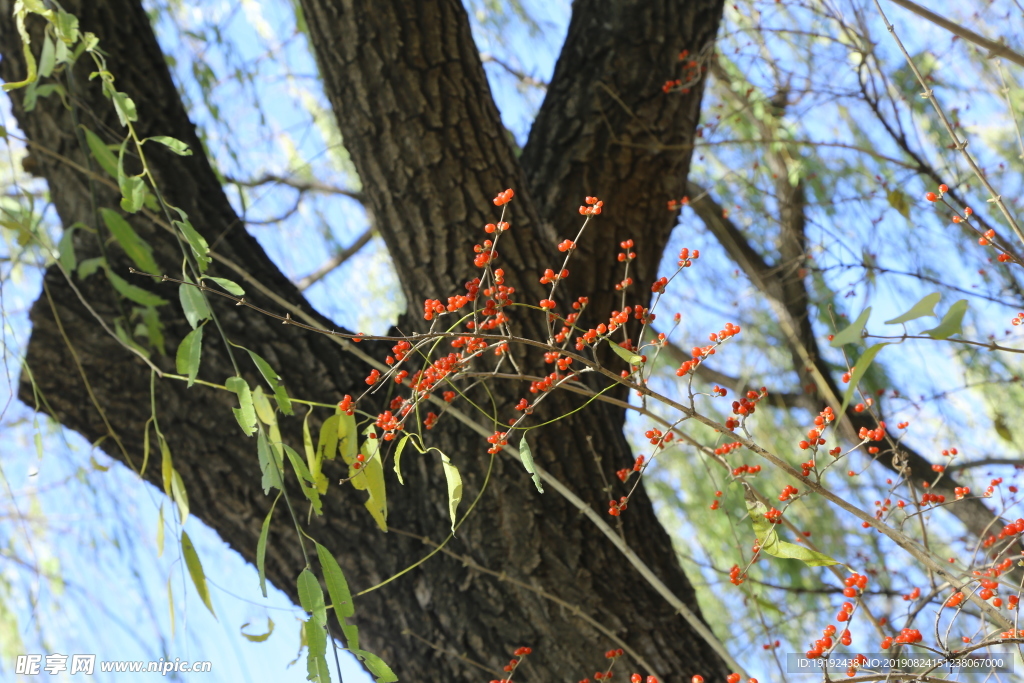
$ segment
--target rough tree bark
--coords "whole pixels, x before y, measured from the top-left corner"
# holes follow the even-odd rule
[[[489,91],[464,8],[454,0],[389,1],[302,0],[325,87],[409,302],[450,295],[476,274],[469,261],[472,247],[495,214],[489,198],[504,187],[516,187],[512,230],[503,241],[501,265],[529,304],[543,295],[536,276],[554,263],[556,238],[572,236],[581,220],[575,210],[584,195],[599,195],[607,204],[576,261],[563,300],[589,293],[596,319],[616,307],[616,242],[631,236],[639,246],[634,302],[644,303],[674,219],[664,209],[664,198],[682,195],[697,118],[702,87],[668,98],[659,89],[683,48],[695,53],[715,37],[722,0],[578,0],[550,90],[520,161],[515,159]],[[668,682],[696,673],[720,678],[725,665],[577,510],[551,491],[539,496],[519,463],[499,455],[480,504],[449,547],[478,564],[558,597],[612,630]],[[524,672],[530,680],[575,680],[595,671],[611,641],[568,610],[515,583],[497,580],[443,554],[356,602],[365,648],[381,654],[404,680],[480,680],[504,663],[511,649],[525,643],[535,648]],[[221,189],[184,109],[142,6],[137,0],[63,2],[101,41],[118,84],[138,105],[140,134],[177,136],[198,152],[187,158],[152,149],[151,164],[170,203],[183,208],[216,249],[212,273],[242,281],[251,300],[275,311],[281,307],[254,288],[256,282],[310,314],[317,315],[246,231]],[[141,461],[143,426],[149,417],[150,371],[102,329],[58,270],[45,273],[45,291],[33,308],[27,363],[53,417],[137,467]],[[192,510],[250,561],[270,499],[262,493],[254,441],[241,436],[232,418],[230,394],[172,381],[156,382],[157,413],[189,493]],[[358,392],[369,369],[329,340],[215,301],[213,306],[229,339],[261,354],[281,373],[292,396],[329,401]],[[535,434],[534,452],[539,462],[602,514],[614,471],[633,460],[621,432],[623,411],[599,404]],[[27,114],[16,90],[12,106],[62,221],[97,226],[92,205],[117,207],[117,189],[81,172],[91,164],[81,149],[70,114],[51,96]],[[355,591],[376,584],[421,557],[430,547],[402,533],[380,534],[350,487],[331,486],[322,517],[314,518],[308,531],[336,554]],[[449,530],[444,479],[437,457],[404,455],[405,487],[389,475],[389,524],[396,530],[440,542]],[[696,611],[695,596],[641,487],[622,522],[628,543],[669,587]],[[478,495],[491,462],[481,437],[448,419],[430,434],[464,474],[466,502]],[[266,561],[268,578],[295,599],[295,579],[304,564],[292,524],[278,506]],[[110,142],[119,138],[117,117],[81,67],[69,85],[79,119]],[[11,19],[12,0],[0,0],[0,75],[7,81],[22,79],[26,70]],[[178,243],[159,223],[141,214],[129,218],[169,274],[181,267]],[[98,315],[109,322],[126,308],[99,275],[75,282]],[[208,334],[200,377],[220,382],[235,373],[223,345]],[[189,332],[176,304],[161,309],[170,350]],[[495,385],[499,414],[507,418],[526,384]],[[75,244],[80,259],[101,253],[97,240],[80,229]],[[516,331],[541,333],[540,317],[516,314]],[[112,242],[106,245],[112,267],[125,274],[129,263]],[[299,416],[283,421],[284,438],[298,445]],[[20,395],[29,405],[38,405],[28,373],[23,374]],[[577,406],[570,396],[548,402],[548,415]],[[176,292],[156,283],[135,282],[173,300]],[[242,357],[243,376],[255,387],[260,376]],[[150,464],[143,477],[160,487],[159,467]],[[422,329],[423,320],[410,314],[402,329]],[[366,343],[364,350],[383,357],[387,345]],[[543,362],[525,357],[526,370],[543,371]],[[161,369],[173,370],[173,358],[154,357]]]

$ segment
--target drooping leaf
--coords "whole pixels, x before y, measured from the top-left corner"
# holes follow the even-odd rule
[[[755,535],[760,543],[761,551],[775,557],[800,560],[809,566],[829,566],[841,563],[826,555],[812,550],[804,546],[782,541],[778,537],[777,526],[766,519],[765,515],[768,511],[767,507],[758,501],[747,498],[747,507],[753,526]]]
[[[78,264],[77,272],[79,279],[84,280],[88,278],[98,270],[105,265],[105,259],[102,257],[94,257],[84,260]]]
[[[871,307],[867,307],[853,323],[833,336],[831,343],[832,348],[837,348],[849,343],[859,343],[862,339],[862,334],[870,315]]]
[[[58,260],[63,269],[70,275],[74,273],[77,267],[77,261],[74,246],[74,231],[78,226],[74,225],[65,229],[58,244]]]
[[[268,618],[268,624],[266,633],[261,634],[247,634],[244,629],[250,625],[248,621],[240,627],[240,631],[242,636],[251,642],[263,642],[267,640],[273,632],[275,625],[272,619]]]
[[[325,459],[329,460],[335,458],[338,452],[339,437],[340,415],[334,415],[325,420],[321,427],[316,451],[317,459],[322,462]]]
[[[860,381],[864,376],[875,357],[889,343],[881,343],[868,348],[858,359],[845,392],[842,406],[838,414],[843,416],[852,401]]]
[[[188,376],[187,388],[191,388],[196,378],[200,364],[201,356],[202,339],[204,326],[199,326],[187,335],[184,340],[180,343],[176,353],[176,369],[179,374]]]
[[[455,529],[457,509],[463,494],[463,484],[461,476],[458,470],[446,455],[442,454],[441,456],[447,483],[449,509],[451,520],[451,527],[454,534]]]
[[[303,443],[306,460],[318,491],[322,495],[326,493],[329,483],[327,478],[322,471],[322,459],[314,448],[309,427],[309,418],[312,413],[312,409],[307,411],[303,423]]]
[[[157,273],[159,269],[153,257],[150,245],[143,240],[120,214],[108,208],[101,208],[100,213],[106,226],[117,241],[139,269],[149,273]]]
[[[87,144],[93,156],[101,168],[113,178],[118,178],[118,163],[117,158],[106,144],[104,144],[101,138],[83,124],[81,127],[84,132]]]
[[[310,619],[304,623],[304,633],[306,644],[308,648],[307,659],[307,679],[316,683],[329,683],[330,677],[326,659],[326,634],[325,629],[322,625],[318,625],[314,620]]]
[[[283,414],[290,415],[294,414],[290,399],[282,383],[280,377],[264,359],[253,351],[246,349],[253,361],[256,365],[274,393],[275,399]]]
[[[169,611],[172,638],[175,632],[175,612],[172,582],[173,575],[168,576],[167,584],[167,588]]]
[[[922,317],[934,315],[934,309],[941,297],[940,292],[934,292],[920,299],[913,307],[903,314],[891,320],[886,321],[886,324],[896,324],[905,323]]]
[[[189,573],[196,588],[203,602],[216,619],[216,617],[210,597],[203,568],[197,553],[187,533],[182,531],[181,544],[182,551]]]
[[[902,215],[905,219],[910,220],[910,215],[911,205],[908,196],[902,191],[898,189],[894,189],[887,192],[887,199],[890,205]]]
[[[191,284],[181,284],[179,287],[179,298],[185,316],[191,327],[195,330],[201,320],[205,320],[212,317],[209,307],[201,291],[196,287]]]
[[[264,430],[260,429],[258,433],[257,447],[259,464],[261,469],[262,477],[261,483],[265,493],[269,495],[270,489],[275,488],[282,489],[281,474],[281,463],[276,455],[276,451],[272,450],[267,442]]]
[[[238,423],[247,436],[251,436],[257,429],[257,419],[250,389],[244,379],[238,376],[229,378],[225,381],[225,385],[228,390],[234,392],[238,396],[240,407],[232,409]]]
[[[405,434],[400,440],[395,450],[393,468],[401,485],[404,485],[404,480],[401,473],[400,466],[401,457],[407,443],[411,435]]]
[[[382,531],[387,533],[387,514],[386,493],[383,468],[380,455],[380,439],[374,438],[367,438],[364,442],[362,452],[366,458],[359,469],[354,468],[356,461],[354,455],[350,463],[349,472],[350,482],[356,489],[368,491],[369,495],[364,504]],[[369,437],[375,434],[374,426],[370,425],[364,433]],[[348,463],[346,454],[343,449],[342,455]],[[345,418],[344,414],[338,417]]]
[[[286,444],[282,444],[283,448],[289,459],[299,479],[300,484],[304,494],[311,504],[315,515],[322,515],[322,505],[320,499],[319,492],[314,479],[311,473],[305,463],[296,451]]]
[[[156,540],[158,552],[158,557],[162,557],[164,551],[165,533],[164,507],[161,502],[159,510],[157,535],[156,536]]]
[[[943,317],[938,326],[922,333],[938,340],[944,340],[954,335],[962,333],[962,323],[968,307],[968,301],[963,299],[954,303]]]
[[[299,576],[297,584],[300,605],[306,612],[311,614],[315,623],[321,626],[326,625],[326,607],[322,589],[314,574],[308,569],[303,569]]]
[[[520,458],[526,470],[532,477],[534,483],[539,493],[544,493],[542,482],[536,471],[531,449],[525,435],[521,439],[519,446],[519,450]]]
[[[183,236],[190,247],[199,267],[200,272],[205,272],[211,260],[209,256],[209,247],[207,242],[192,225],[188,219],[187,214],[178,209],[181,221],[173,221],[174,226],[180,230]]]
[[[181,524],[184,525],[189,515],[189,503],[186,489],[179,473],[176,468],[172,470],[172,483],[171,487],[174,500],[178,508]]]
[[[261,592],[264,598],[267,598],[265,564],[265,559],[270,525],[276,504],[281,495],[280,492],[273,502],[262,524],[261,531],[258,541],[257,548],[257,565]]]
[[[111,99],[119,119],[122,126],[127,126],[127,123],[137,121],[137,113],[135,103],[126,93],[120,92],[114,92]]]
[[[319,562],[322,569],[330,598],[339,623],[344,623],[345,618],[352,617],[355,611],[352,596],[346,579],[334,556],[322,545],[316,542],[316,549]]]
[[[163,436],[158,431],[158,439],[162,457],[161,470],[162,480],[165,494],[169,499],[173,499],[172,492],[173,461],[171,452],[167,443]]]
[[[56,63],[56,52],[55,41],[48,36],[44,36],[43,43],[38,69],[39,76],[42,78],[48,78],[52,73]]]
[[[167,136],[153,136],[145,139],[143,142],[152,141],[162,144],[176,154],[182,156],[192,156],[192,151],[187,144],[175,138]]]
[[[146,193],[145,183],[143,177],[129,175],[124,169],[124,159],[126,148],[130,138],[126,137],[120,148],[117,165],[117,173],[118,185],[122,195],[120,204],[122,209],[130,213],[135,213],[142,207]]]

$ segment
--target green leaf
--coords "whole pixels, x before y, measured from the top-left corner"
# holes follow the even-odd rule
[[[175,632],[175,611],[173,594],[172,581],[173,575],[169,575],[167,582],[167,589],[169,609],[171,630],[172,638]]]
[[[400,484],[404,485],[404,481],[400,469],[400,462],[402,454],[411,435],[407,434],[400,439],[395,451],[393,468],[399,480]]]
[[[265,494],[269,495],[271,488],[282,489],[281,476],[281,463],[279,459],[276,455],[276,451],[272,451],[266,439],[264,430],[259,430],[258,435],[258,459],[262,475],[262,484]]]
[[[616,343],[611,341],[608,342],[610,347],[617,355],[628,363],[633,366],[642,366],[644,363],[642,356],[636,354],[632,351],[623,348]]]
[[[135,103],[126,93],[120,92],[114,92],[111,98],[120,122],[122,126],[127,126],[128,122],[132,122],[137,121],[137,113]]]
[[[167,136],[153,136],[143,140],[143,142],[152,141],[162,144],[178,155],[183,156],[192,156],[192,151],[187,144],[175,138]]]
[[[238,284],[228,279],[208,276],[204,276],[204,280],[210,280],[216,283],[229,293],[239,297],[244,296],[245,292]]]
[[[282,445],[291,462],[296,473],[299,478],[301,487],[305,496],[311,503],[314,513],[318,516],[322,514],[322,505],[320,499],[319,492],[314,479],[310,471],[297,452],[286,444]]]
[[[48,78],[52,73],[56,63],[55,54],[55,41],[48,36],[44,36],[38,71],[40,77],[44,78]]]
[[[448,500],[452,532],[454,533],[455,529],[457,508],[462,498],[463,492],[463,484],[461,476],[458,470],[446,455],[442,454],[442,463],[446,478],[448,493]]]
[[[761,551],[775,557],[800,560],[809,566],[828,566],[835,565],[840,563],[827,555],[814,551],[804,546],[782,541],[778,539],[777,525],[770,522],[764,516],[768,511],[766,506],[758,501],[747,498],[747,505],[748,512],[752,522],[755,534],[760,543]]]
[[[79,35],[79,21],[76,16],[62,9],[58,9],[56,17],[53,21],[53,25],[57,35],[63,43],[70,46],[77,42]]]
[[[124,167],[124,157],[127,145],[130,139],[126,137],[120,148],[117,163],[117,178],[122,197],[120,205],[123,210],[130,213],[136,213],[142,206],[145,198],[146,190],[144,181],[141,176],[131,176],[126,173]]]
[[[871,312],[871,307],[867,307],[853,323],[841,331],[835,334],[831,342],[831,347],[836,348],[852,343],[859,343],[862,339],[862,334]]]
[[[376,683],[393,683],[399,680],[387,664],[376,655],[363,650],[356,650],[352,652],[361,660],[368,670],[375,678]]]
[[[158,552],[158,557],[162,557],[164,551],[165,533],[164,507],[162,502],[159,509],[158,526],[156,540]]]
[[[79,263],[77,271],[79,279],[83,280],[86,279],[96,272],[101,267],[105,265],[105,259],[102,257],[95,257],[86,259]]]
[[[326,659],[326,635],[324,627],[315,623],[313,619],[304,623],[303,629],[306,643],[308,647],[307,662],[307,679],[316,683],[329,683],[330,677]]]
[[[519,450],[520,458],[527,472],[531,474],[534,483],[539,493],[544,493],[544,491],[541,480],[536,471],[532,451],[524,434],[519,445]]]
[[[330,460],[337,456],[339,440],[339,429],[341,424],[340,415],[337,414],[330,417],[321,425],[316,452],[316,457],[321,462],[326,459]]]
[[[234,392],[238,396],[240,408],[232,408],[233,412],[240,426],[247,436],[251,436],[257,429],[257,419],[250,389],[245,380],[240,377],[235,376],[227,379],[225,385],[228,390]]]
[[[77,226],[72,226],[64,231],[58,244],[58,260],[63,269],[67,272],[69,276],[74,273],[77,267],[77,262],[74,247],[73,235]]]
[[[354,469],[355,457],[349,462],[342,442],[342,455],[350,465],[349,472],[350,481],[357,490],[368,490],[369,496],[364,504],[382,531],[387,533],[387,515],[386,492],[383,469],[379,451],[381,439],[369,438],[363,443],[363,452],[366,458],[360,469]],[[364,433],[369,436],[376,433],[372,425]],[[346,415],[341,414],[342,424],[344,424]]]
[[[349,650],[354,651],[359,649],[359,630],[356,625],[343,622],[341,626],[344,638],[345,645]]]
[[[176,354],[176,369],[178,373],[188,376],[187,387],[191,388],[196,378],[200,364],[203,331],[204,327],[199,326],[185,337],[178,347]]]
[[[353,599],[346,579],[334,556],[322,545],[316,542],[316,551],[335,613],[339,623],[344,624],[346,618],[351,617],[355,614]]]
[[[934,315],[934,309],[941,297],[940,292],[933,292],[920,300],[909,310],[896,318],[886,321],[886,324],[899,324],[908,322],[922,317]]]
[[[265,559],[269,530],[275,506],[281,495],[280,492],[273,502],[263,522],[257,546],[257,565],[261,592],[264,598],[267,598],[265,564]]]
[[[159,296],[137,286],[129,283],[111,270],[109,267],[104,269],[108,279],[117,291],[126,298],[136,303],[146,306],[159,306],[169,303]]]
[[[311,614],[315,622],[322,627],[326,624],[326,608],[322,589],[317,579],[309,569],[303,569],[298,579],[298,590],[300,605],[306,612]]]
[[[272,619],[268,618],[268,624],[267,631],[262,634],[251,634],[245,633],[244,629],[250,625],[249,622],[244,623],[240,630],[242,636],[251,642],[263,642],[267,640],[273,632],[275,625]]]
[[[858,385],[875,357],[889,343],[881,343],[868,348],[858,359],[845,392],[842,406],[838,414],[841,416],[845,414],[848,407],[852,401]]]
[[[161,355],[166,355],[165,342],[163,331],[163,324],[161,323],[159,313],[155,307],[143,307],[132,309],[139,314],[142,319],[142,323],[136,328],[136,334],[142,336],[146,336],[149,340],[150,345],[158,350]]]
[[[318,491],[322,495],[326,493],[329,483],[328,479],[322,472],[322,459],[314,448],[309,427],[309,418],[312,413],[312,407],[307,412],[303,421],[303,443],[306,460]]]
[[[185,316],[191,327],[196,330],[200,321],[213,317],[203,294],[198,288],[191,284],[181,284],[179,287],[179,299]],[[190,282],[186,275],[186,281]]]
[[[101,138],[88,128],[83,125],[81,127],[84,132],[87,144],[93,156],[102,169],[106,172],[113,178],[118,178],[118,170],[119,166],[117,158]]]
[[[139,269],[149,273],[157,273],[159,269],[153,257],[150,245],[141,238],[124,218],[115,211],[107,208],[101,208],[99,212],[110,232]]]
[[[172,499],[172,484],[173,462],[171,452],[167,443],[163,436],[158,432],[157,434],[161,452],[162,460],[161,469],[164,491],[167,498]]]
[[[181,523],[184,526],[189,514],[189,503],[185,486],[179,472],[175,467],[172,471],[172,489],[173,499],[178,506]]]
[[[892,189],[887,194],[887,199],[891,206],[901,214],[905,219],[910,220],[911,205],[908,196],[902,191],[898,189]]]
[[[260,421],[269,426],[276,425],[277,420],[275,412],[261,386],[257,386],[252,392],[254,407]],[[279,441],[273,435],[272,433],[272,440]]]
[[[281,382],[281,378],[265,360],[257,354],[250,350],[246,349],[250,356],[273,391],[278,406],[285,415],[292,415],[294,412],[286,390]]]
[[[27,71],[27,76],[23,81],[4,83],[2,87],[3,92],[8,92],[25,87],[37,80],[37,66],[35,58],[30,47],[29,39],[28,35],[20,25],[19,32],[21,35],[23,46],[23,57],[26,63]]]
[[[191,249],[199,267],[200,272],[205,272],[211,260],[209,256],[209,246],[205,239],[199,234],[188,220],[187,215],[179,209],[178,212],[183,219],[180,221],[173,221],[173,223],[181,232]]]
[[[216,619],[216,615],[213,609],[204,573],[200,560],[192,543],[187,533],[183,531],[181,539],[181,547],[188,570],[194,584],[203,602]]]
[[[926,335],[938,340],[943,340],[947,339],[951,336],[962,333],[962,323],[968,307],[968,300],[959,300],[953,304],[944,316],[937,327],[923,332]]]

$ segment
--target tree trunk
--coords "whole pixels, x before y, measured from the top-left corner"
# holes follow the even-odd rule
[[[557,239],[574,236],[582,220],[575,209],[589,193],[607,202],[574,260],[561,303],[589,294],[594,325],[618,307],[617,241],[632,237],[639,251],[630,303],[646,304],[659,259],[675,220],[663,203],[682,194],[691,155],[681,149],[695,134],[702,83],[686,95],[661,93],[683,48],[695,54],[714,37],[722,3],[717,0],[578,1],[553,81],[520,162],[516,160],[493,102],[462,5],[450,0],[302,0],[329,98],[413,311],[402,330],[423,329],[417,302],[456,294],[476,273],[471,264],[472,245],[486,237],[480,228],[497,217],[490,198],[513,186],[512,229],[502,240],[501,264],[520,301],[534,305],[545,294],[536,277],[561,263]],[[617,645],[578,615],[584,613],[622,639],[666,682],[700,673],[712,679],[726,673],[722,661],[579,511],[551,490],[540,496],[519,462],[499,454],[477,507],[447,548],[513,580],[503,581],[443,553],[355,603],[364,647],[384,657],[403,680],[479,681],[489,676],[471,662],[499,671],[515,646],[531,645],[523,680],[578,680],[605,666],[602,652]],[[136,0],[63,3],[101,41],[119,88],[136,100],[140,135],[171,135],[198,152],[185,158],[147,147],[150,163],[169,202],[184,209],[217,253],[210,273],[240,281],[255,304],[281,310],[255,283],[313,315],[317,315],[244,228],[218,184],[174,86],[144,10]],[[94,442],[136,468],[141,467],[144,426],[150,415],[150,370],[101,328],[58,269],[50,268],[31,314],[33,329],[19,396]],[[168,380],[155,382],[156,412],[190,496],[191,510],[251,562],[270,499],[262,491],[254,441],[241,435],[231,416],[232,394]],[[414,456],[408,450],[403,459],[404,487],[388,472],[389,535],[379,532],[351,487],[330,485],[322,517],[314,517],[307,531],[336,555],[355,592],[378,583],[422,557],[449,532],[446,485],[437,455]],[[325,337],[283,325],[245,309],[213,301],[226,337],[262,355],[281,374],[291,396],[329,402],[360,391],[370,368]],[[598,404],[529,435],[536,459],[602,515],[608,498],[626,493],[608,483],[633,460],[621,431],[623,411]],[[15,90],[13,108],[64,225],[80,221],[97,228],[93,206],[117,207],[117,188],[90,177],[73,119],[53,96],[26,114]],[[621,520],[627,542],[671,590],[696,611],[694,594],[641,486]],[[465,484],[463,512],[479,494],[492,464],[483,438],[447,417],[427,436],[460,468]],[[296,599],[295,581],[304,564],[291,519],[277,506],[266,561],[268,579]],[[112,142],[121,136],[117,118],[83,66],[69,83],[79,121]],[[138,213],[128,219],[169,274],[181,266],[179,244],[157,221]],[[0,0],[0,77],[20,81],[26,69],[11,18],[11,0]],[[126,308],[100,274],[74,282],[97,315],[109,322]],[[199,376],[218,383],[235,374],[224,345],[209,329]],[[170,350],[190,331],[176,304],[160,309]],[[492,388],[503,421],[528,385],[510,382]],[[543,317],[527,311],[514,313],[514,329],[525,336],[543,334]],[[81,229],[74,240],[79,260],[102,253],[98,241]],[[301,447],[301,414],[281,420],[285,441]],[[544,402],[547,417],[579,406],[568,394]],[[113,269],[124,275],[130,262],[112,243],[105,245]],[[165,284],[132,281],[172,301],[176,292]],[[262,382],[255,368],[235,352],[250,387]],[[523,354],[524,370],[546,374],[542,360]],[[389,344],[365,342],[360,349],[383,358]],[[161,487],[160,468],[150,463],[142,476]],[[153,357],[159,367],[173,372],[173,357]],[[324,472],[335,481],[345,473],[338,467]],[[311,417],[314,427],[329,414],[320,410]],[[641,670],[628,656],[621,668]]]

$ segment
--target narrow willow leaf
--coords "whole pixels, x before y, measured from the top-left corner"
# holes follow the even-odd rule
[[[290,400],[278,374],[273,369],[262,357],[252,351],[246,349],[255,364],[274,393],[275,399],[283,414],[289,415],[293,415],[293,409]]]
[[[274,631],[275,623],[268,616],[268,624],[266,633],[260,634],[247,634],[244,629],[250,625],[249,622],[244,623],[240,629],[241,635],[249,641],[252,642],[263,642],[267,640]]]
[[[830,345],[835,349],[849,343],[860,343],[862,339],[862,334],[870,315],[871,307],[867,307],[853,323],[834,335]]]
[[[326,635],[324,627],[317,624],[312,619],[304,623],[304,629],[305,639],[308,647],[307,660],[307,679],[316,683],[329,683],[330,677],[326,659]]]
[[[209,251],[209,247],[207,242],[192,225],[183,211],[176,209],[182,219],[179,221],[172,221],[175,227],[179,229],[189,245],[198,264],[200,272],[205,272],[212,259],[208,256]]]
[[[354,651],[359,649],[359,630],[356,625],[347,623],[343,621],[341,626],[346,647],[350,650]]]
[[[169,446],[163,436],[158,432],[158,439],[162,457],[161,472],[165,495],[170,499],[173,499],[172,494],[172,483],[173,461]]]
[[[363,650],[354,651],[354,653],[363,663],[369,672],[374,676],[376,683],[393,683],[399,680],[389,666],[375,654]]]
[[[72,226],[64,231],[58,244],[58,260],[63,269],[70,275],[75,272],[77,265],[73,239],[74,231],[77,226]]]
[[[841,564],[832,558],[803,546],[779,540],[777,526],[766,519],[765,515],[768,511],[766,505],[748,497],[746,502],[749,515],[751,519],[755,535],[760,543],[761,551],[773,556],[785,559],[797,559],[810,566],[828,566]]]
[[[56,64],[56,50],[55,41],[48,36],[44,36],[42,49],[38,69],[39,76],[42,78],[47,78],[51,75]]]
[[[455,531],[457,509],[463,494],[463,484],[461,476],[458,470],[446,455],[441,454],[447,484],[449,511],[450,512],[452,533]]]
[[[199,326],[187,335],[184,340],[180,343],[176,353],[176,369],[178,374],[187,375],[188,379],[187,385],[188,389],[194,384],[200,364],[203,332],[204,326]]]
[[[117,178],[122,197],[120,204],[122,209],[130,213],[135,213],[142,207],[146,193],[145,183],[142,177],[129,175],[124,168],[124,159],[126,148],[130,138],[126,137],[119,150],[117,166]]]
[[[228,279],[208,276],[204,276],[203,280],[210,280],[216,283],[226,291],[231,294],[239,297],[244,296],[245,292],[238,284]]]
[[[158,526],[156,540],[158,552],[158,557],[162,557],[164,551],[165,535],[164,507],[162,502],[159,509]]]
[[[185,486],[179,472],[175,467],[172,471],[172,487],[173,498],[178,507],[181,523],[184,526],[189,514],[189,503]]]
[[[100,214],[105,224],[127,255],[139,269],[151,273],[157,273],[159,269],[153,257],[150,245],[144,241],[121,215],[112,209],[100,208]]]
[[[365,490],[370,494],[364,504],[379,527],[383,532],[387,533],[387,513],[386,492],[383,468],[379,451],[380,447],[380,439],[368,438],[363,445],[363,452],[366,458],[360,469],[354,469],[355,457],[353,456],[349,469],[350,482],[357,490]],[[369,436],[376,433],[372,425],[364,433]],[[347,456],[343,451],[343,458]]]
[[[257,386],[252,392],[252,396],[255,410],[260,421],[269,426],[276,424],[277,420],[275,412],[261,386]],[[275,439],[272,433],[271,439],[274,443],[280,439]]]
[[[876,356],[889,343],[881,343],[868,348],[858,359],[855,367],[844,395],[843,403],[838,414],[844,415],[854,396],[858,385]]]
[[[77,273],[80,280],[84,280],[88,278],[98,270],[105,265],[105,259],[102,257],[95,257],[84,260],[78,264]]]
[[[314,478],[299,454],[287,444],[282,445],[297,475],[305,497],[309,500],[312,506],[314,514],[318,515],[322,515],[322,505],[317,487]]]
[[[951,336],[962,333],[962,323],[968,307],[968,300],[959,300],[953,304],[944,316],[937,327],[923,332],[934,339],[941,340],[947,339]]]
[[[358,453],[358,429],[354,415],[349,415],[345,412],[338,415],[339,419],[338,426],[338,450],[346,463],[351,465]],[[329,457],[333,459],[334,455],[332,452]]]
[[[300,605],[306,612],[311,614],[317,625],[322,626],[326,624],[326,608],[322,588],[313,573],[308,569],[303,569],[299,576],[297,585]]]
[[[120,92],[114,92],[111,99],[122,126],[127,126],[127,123],[137,121],[137,110],[134,102],[126,93]]]
[[[338,622],[343,624],[345,619],[353,616],[355,611],[352,596],[346,579],[334,556],[322,545],[316,542],[316,549],[319,562],[324,575],[324,578]]]
[[[117,158],[106,144],[92,131],[83,125],[82,127],[85,135],[87,144],[93,156],[101,168],[113,178],[118,178],[118,163]]]
[[[267,598],[265,567],[265,559],[269,530],[275,506],[281,495],[280,492],[273,502],[263,522],[257,546],[257,565],[261,592],[264,598]]]
[[[175,625],[175,612],[172,582],[173,575],[168,577],[167,584],[167,589],[169,610],[171,631],[171,635],[174,636],[176,630]]]
[[[153,136],[145,139],[143,142],[152,141],[162,144],[178,155],[183,156],[192,156],[192,151],[187,144],[175,138],[167,136]]]
[[[116,291],[129,300],[144,306],[150,306],[154,307],[163,305],[169,303],[165,299],[142,288],[129,283],[111,270],[109,267],[104,269],[108,279],[114,287]]]
[[[325,459],[329,460],[335,458],[338,452],[338,445],[339,441],[338,434],[340,422],[340,415],[334,415],[325,420],[321,427],[316,451],[318,459],[322,461]]]
[[[282,485],[280,477],[280,463],[276,457],[276,453],[272,451],[266,439],[265,432],[261,429],[258,433],[258,458],[262,476],[262,484],[265,494],[269,495],[270,490],[274,488],[282,489]]]
[[[309,418],[312,412],[312,407],[307,412],[303,421],[303,445],[307,463],[317,489],[320,495],[325,495],[329,484],[327,477],[322,473],[322,460],[318,455],[316,450],[313,446],[312,439],[309,427]]]
[[[941,298],[940,292],[933,292],[920,299],[913,307],[903,314],[891,320],[887,320],[885,324],[899,324],[908,322],[922,317],[934,315],[934,309]]]
[[[225,382],[225,386],[229,391],[233,391],[238,396],[240,407],[232,409],[237,421],[244,432],[249,436],[256,432],[257,426],[257,419],[250,389],[244,379],[236,376],[228,378]]]
[[[211,313],[203,294],[198,288],[191,284],[181,284],[179,287],[179,299],[185,316],[191,327],[196,329],[200,321],[211,318]]]
[[[642,356],[636,354],[632,351],[623,348],[616,343],[609,341],[610,348],[621,358],[631,365],[636,366],[642,366],[644,363]]]
[[[182,551],[189,573],[196,588],[203,602],[216,619],[216,615],[213,609],[205,576],[199,557],[187,533],[182,531],[181,544]]]
[[[400,466],[401,457],[407,443],[411,435],[407,434],[402,437],[397,446],[395,451],[393,468],[399,480],[400,484],[404,485],[404,480],[401,473]]]
[[[536,471],[531,449],[528,443],[525,434],[521,440],[519,447],[520,458],[527,472],[531,474],[534,483],[539,493],[544,493],[544,491],[541,480]]]

